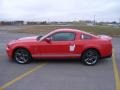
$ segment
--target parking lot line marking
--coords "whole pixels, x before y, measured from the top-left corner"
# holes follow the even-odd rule
[[[0,90],[4,90],[4,89],[0,87]]]
[[[118,70],[115,57],[115,50],[113,48],[112,60],[113,64],[114,76],[115,80],[116,90],[120,90],[120,79]]]
[[[5,89],[6,88],[11,85],[22,79],[32,73],[41,68],[45,65],[47,64],[45,63],[38,65],[35,67],[22,74],[14,79],[4,84],[1,88]]]

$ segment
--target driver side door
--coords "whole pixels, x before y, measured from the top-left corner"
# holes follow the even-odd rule
[[[56,33],[55,33],[49,36],[41,41],[38,46],[38,51],[37,53],[39,57],[47,57],[45,58],[50,57],[70,57],[74,56],[75,52],[75,42],[76,34],[73,32],[58,32]],[[50,40],[49,42],[45,40],[49,39]]]

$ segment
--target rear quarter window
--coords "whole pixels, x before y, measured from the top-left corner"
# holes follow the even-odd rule
[[[84,40],[88,39],[92,39],[92,36],[85,34],[81,34],[80,37],[80,39]]]

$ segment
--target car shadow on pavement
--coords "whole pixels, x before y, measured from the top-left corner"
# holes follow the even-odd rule
[[[31,63],[47,63],[60,64],[79,64],[83,65],[81,61],[78,59],[35,59],[31,61],[33,62]],[[110,63],[112,59],[111,58],[107,58],[105,59],[100,59],[98,63],[96,64],[98,65],[105,64],[109,64],[109,61]]]
[[[80,59],[35,59],[31,61],[33,62],[31,63],[53,63],[58,64],[67,63],[65,64],[69,63],[67,64],[72,63],[78,64],[79,62],[79,64],[82,63],[78,60]]]

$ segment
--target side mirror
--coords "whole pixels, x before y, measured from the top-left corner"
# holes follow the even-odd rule
[[[38,36],[36,39],[38,42],[42,36]]]
[[[45,41],[49,43],[51,42],[51,38],[45,38]]]

